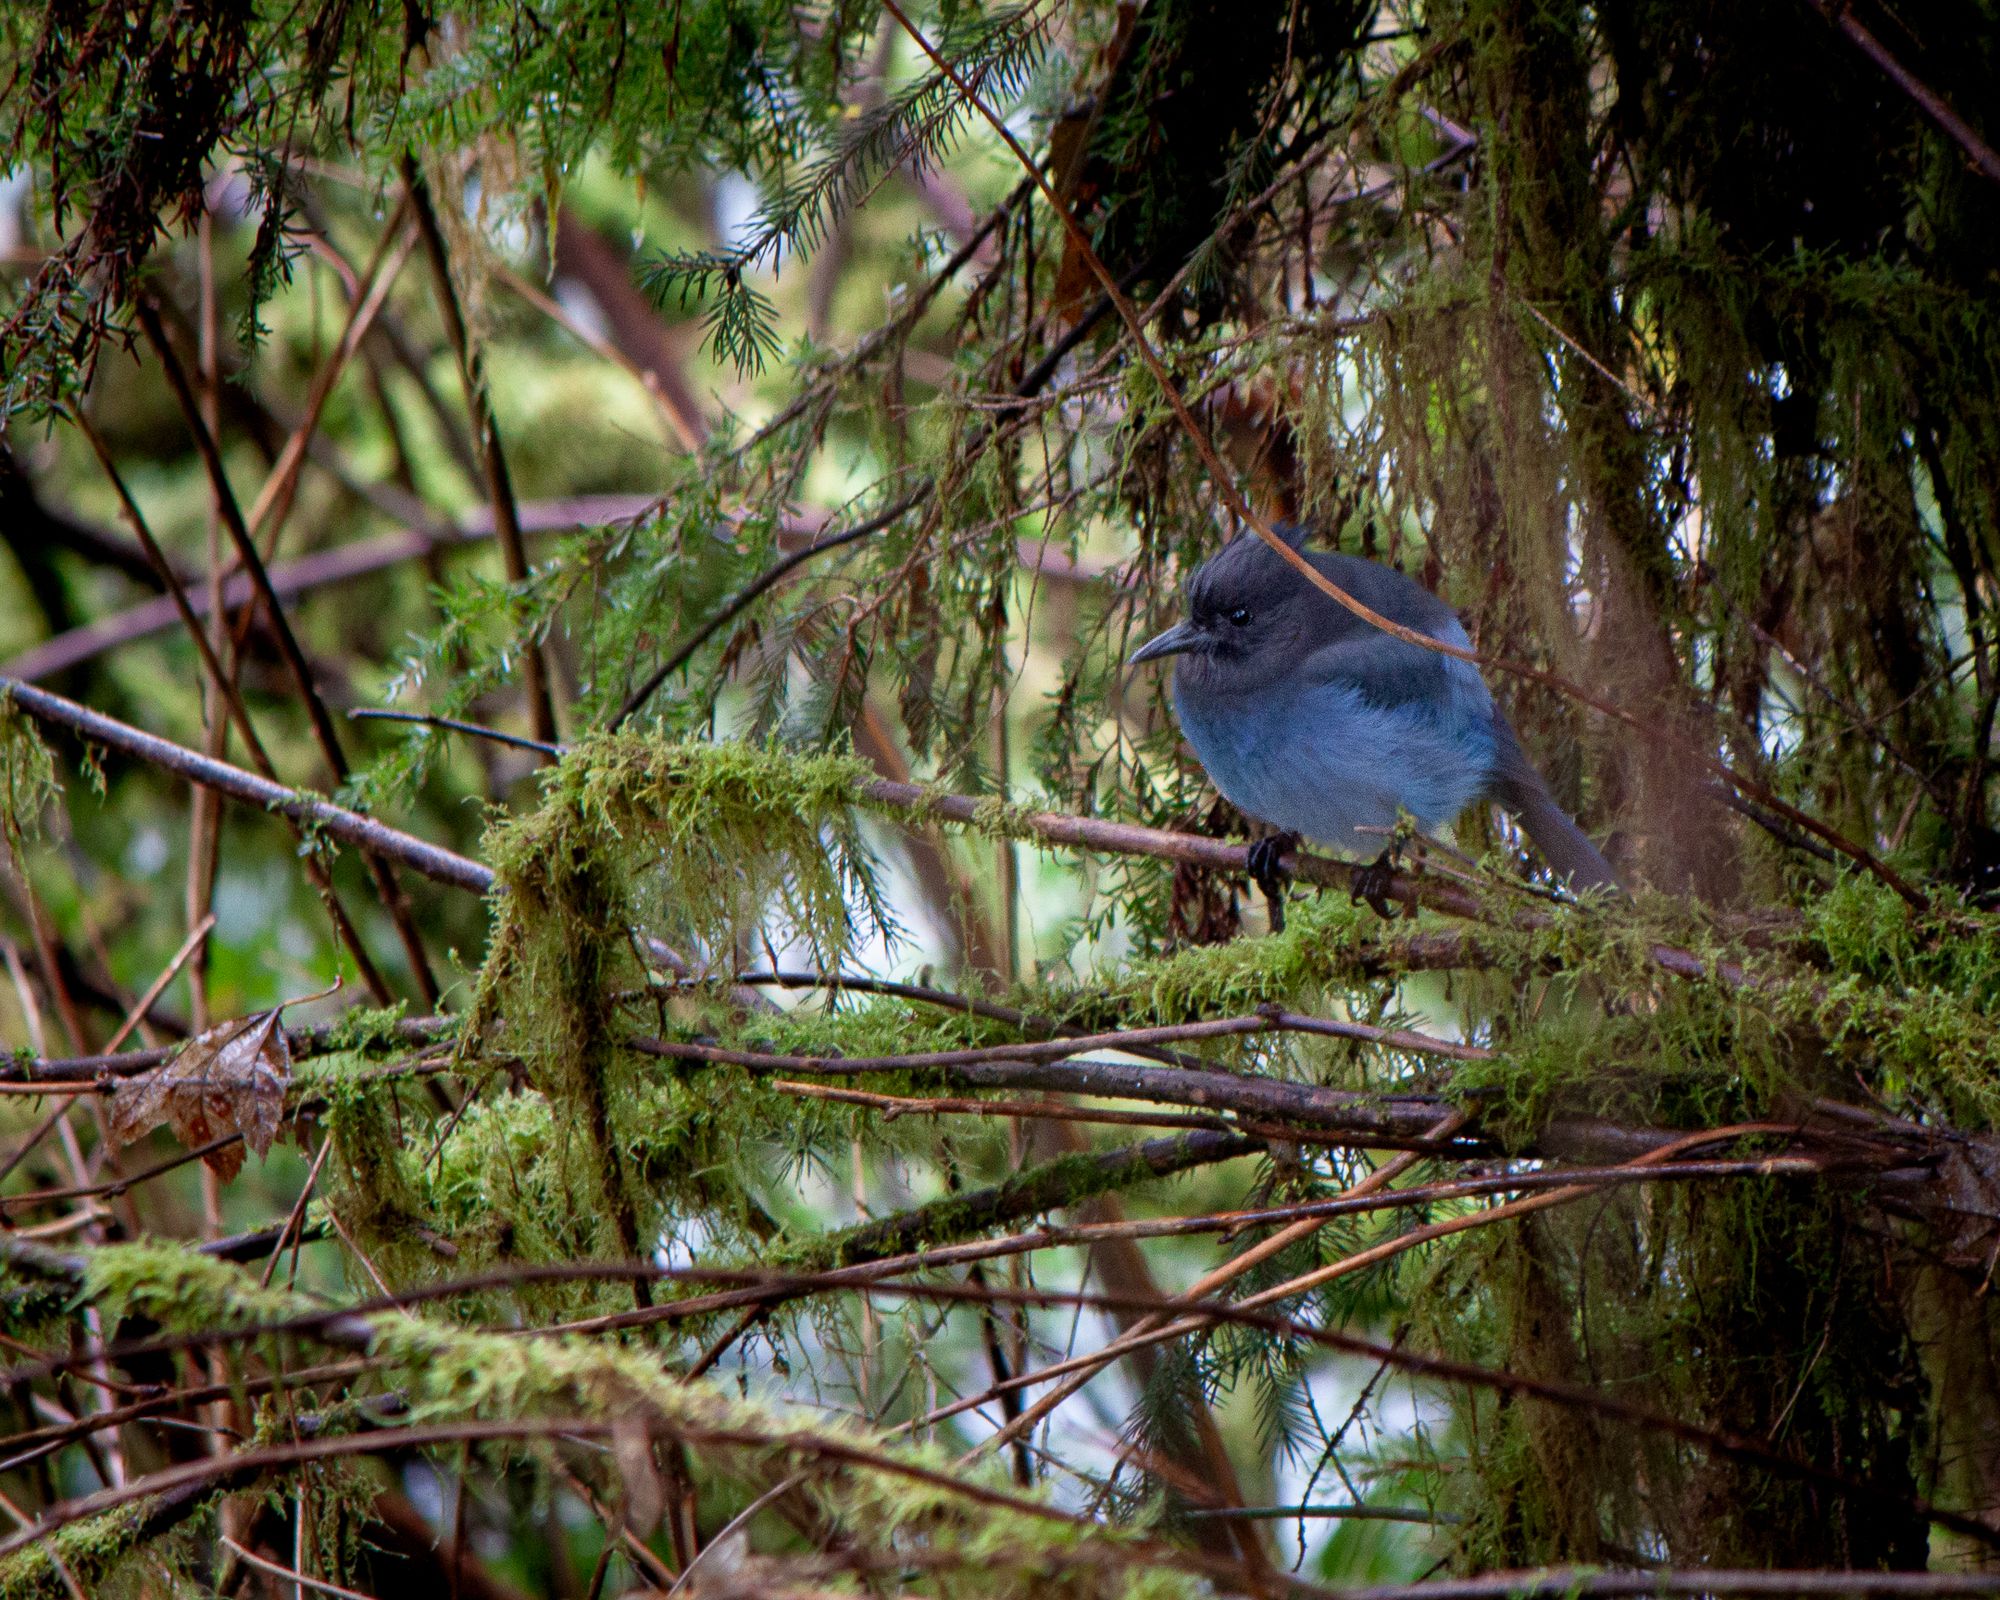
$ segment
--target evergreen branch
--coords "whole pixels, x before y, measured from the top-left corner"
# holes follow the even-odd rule
[[[780,354],[784,344],[777,328],[775,305],[746,279],[749,260],[738,253],[674,252],[658,254],[640,265],[640,287],[662,308],[672,295],[680,312],[706,299],[709,303],[703,315],[705,340],[719,359],[731,362],[740,376],[761,369]]]
[[[631,692],[609,727],[618,730],[709,641],[754,602],[809,559],[888,528],[924,501],[936,488],[936,478],[927,476],[889,508],[849,530],[824,536],[773,563],[697,627],[646,680]],[[1048,383],[1069,353],[1092,333],[1112,307],[1108,298],[1100,298],[1044,355],[1013,389],[1016,400],[1032,398]],[[975,456],[985,447],[998,425],[998,418],[982,423],[969,442],[967,456]]]
[[[951,74],[934,70],[844,125],[832,149],[770,195],[738,259],[751,267],[785,249],[809,252],[823,242],[835,220],[860,202],[880,176],[907,165],[916,174],[940,165],[972,111],[955,90]],[[1042,56],[1044,22],[1031,3],[990,13],[961,12],[940,37],[940,51],[952,60],[954,72],[1002,101],[1016,97]]]
[[[615,733],[634,715],[668,678],[680,669],[707,641],[793,571],[818,555],[849,545],[893,525],[927,498],[936,480],[927,477],[883,511],[849,529],[824,535],[781,558],[715,612],[630,694],[609,727]]]
[[[970,112],[946,71],[936,69],[843,126],[830,151],[769,191],[745,241],[725,251],[659,252],[640,264],[641,288],[662,307],[673,296],[680,311],[705,300],[705,338],[717,358],[732,363],[740,375],[764,369],[783,349],[773,302],[748,281],[749,274],[790,250],[808,254],[822,244],[837,221],[888,173],[904,166],[918,173],[937,166],[954,144]],[[942,36],[941,48],[952,57],[958,74],[1003,99],[1015,96],[1042,57],[1044,23],[1032,3],[989,14],[967,13]]]

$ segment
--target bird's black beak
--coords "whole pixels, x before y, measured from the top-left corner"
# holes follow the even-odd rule
[[[1135,665],[1199,648],[1205,639],[1202,633],[1191,621],[1183,620],[1164,631],[1146,643],[1128,658],[1128,665]]]

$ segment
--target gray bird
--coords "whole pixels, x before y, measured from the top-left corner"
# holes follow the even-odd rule
[[[1252,875],[1272,891],[1278,855],[1301,835],[1347,853],[1369,856],[1406,810],[1426,832],[1446,827],[1471,803],[1495,799],[1515,816],[1557,875],[1578,889],[1618,887],[1605,858],[1553,798],[1473,664],[1396,639],[1316,589],[1258,537],[1246,533],[1201,566],[1186,584],[1188,616],[1132,654],[1131,664],[1174,656],[1173,699],[1183,730],[1216,786],[1239,810],[1290,835],[1252,850]],[[1334,553],[1308,552],[1307,559],[1332,582],[1383,617],[1443,642],[1469,649],[1468,637],[1451,608],[1411,579],[1377,562]],[[1299,549],[1308,530],[1282,525],[1276,531]]]

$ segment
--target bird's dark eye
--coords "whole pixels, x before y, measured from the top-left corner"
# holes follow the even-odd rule
[[[1233,626],[1240,627],[1247,625],[1251,619],[1251,611],[1247,608],[1239,607],[1234,609],[1227,614],[1227,619]]]

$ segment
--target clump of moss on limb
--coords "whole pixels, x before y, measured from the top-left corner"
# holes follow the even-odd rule
[[[2000,1033],[2000,931],[1993,916],[1952,904],[1921,918],[1876,880],[1853,873],[1807,903],[1802,924],[1784,940],[1756,942],[1681,897],[1651,896],[1618,907],[1566,908],[1520,920],[1518,899],[1497,898],[1486,921],[1388,925],[1336,893],[1296,903],[1285,934],[1192,948],[1129,964],[1086,1003],[1048,991],[1025,1002],[1065,1021],[1105,1027],[1193,1020],[1279,1004],[1322,1013],[1335,1006],[1361,1016],[1408,980],[1409,953],[1427,936],[1456,940],[1450,991],[1483,1025],[1493,1056],[1451,1066],[1454,1089],[1476,1098],[1489,1128],[1525,1138],[1557,1111],[1688,1126],[1760,1115],[1794,1093],[1845,1093],[1857,1068],[1880,1092],[1944,1111],[1957,1127],[1988,1129],[2000,1121]],[[1685,953],[1704,976],[1691,977],[1662,965],[1663,946]],[[1223,1054],[1267,1055],[1266,1041],[1252,1035],[1223,1047]]]
[[[146,1504],[125,1506],[76,1522],[0,1561],[0,1600],[73,1600],[72,1581],[84,1585],[86,1594],[106,1596],[128,1592],[147,1592],[140,1572],[150,1577],[161,1553],[150,1530]]]
[[[1883,884],[1854,872],[1805,905],[1806,933],[1819,957],[1819,968],[1788,986],[1777,1002],[1785,1015],[1813,1022],[1837,1056],[1851,1065],[1858,1060],[1878,1078],[1877,1089],[1892,1102],[1912,1098],[1940,1112],[1960,1131],[1988,1131],[2000,1126],[2000,963],[2000,916],[1946,900],[1917,916]]]
[[[776,744],[665,742],[640,733],[596,735],[579,743],[548,775],[542,805],[532,816],[503,823],[488,836],[487,853],[500,876],[502,902],[568,862],[595,862],[611,873],[649,928],[697,962],[726,967],[743,941],[775,916],[823,962],[834,963],[853,941],[857,916],[880,934],[894,930],[852,808],[870,772],[863,762],[841,753],[798,753]]]
[[[404,1285],[438,1273],[451,1259],[443,1251],[452,1249],[428,1218],[410,1171],[416,1160],[406,1151],[402,1134],[403,1120],[396,1083],[368,1084],[337,1080],[328,1086],[327,1137],[334,1139],[339,1159],[329,1170],[330,1198],[337,1214],[376,1265]]]
[[[495,932],[467,1038],[495,1031],[499,1047],[519,1057],[557,1112],[552,1123],[562,1187],[598,1254],[636,1258],[656,1232],[659,1207],[634,1166],[635,1149],[659,1134],[638,1115],[639,1063],[625,1043],[618,994],[646,989],[649,966],[642,941],[658,937],[700,968],[728,971],[760,935],[773,945],[801,938],[822,965],[837,968],[862,920],[884,936],[893,932],[851,806],[867,769],[843,754],[798,755],[774,745],[672,743],[637,734],[608,734],[583,741],[547,776],[542,804],[533,814],[500,823],[488,837],[488,854],[496,869]]]
[[[46,807],[61,795],[54,758],[39,732],[10,695],[0,691],[0,823],[10,841],[38,835]]]
[[[1260,1005],[1301,1001],[1343,982],[1353,973],[1349,956],[1363,937],[1372,914],[1349,903],[1345,895],[1332,894],[1301,901],[1288,917],[1286,931],[1263,938],[1233,940],[1221,944],[1193,946],[1149,961],[1134,962],[1111,982],[1114,997],[1162,1025],[1254,1009]]]

